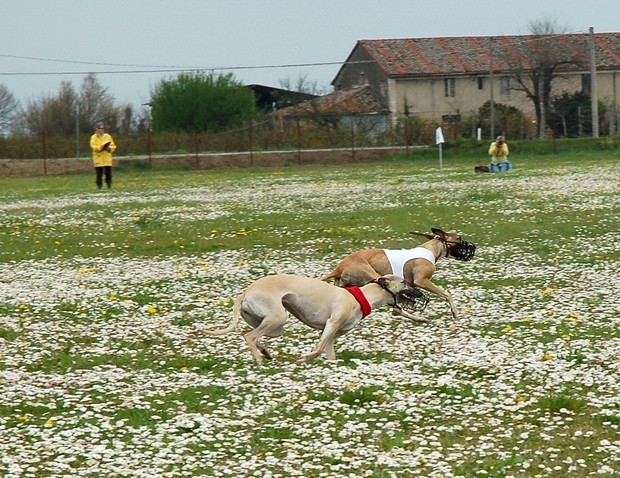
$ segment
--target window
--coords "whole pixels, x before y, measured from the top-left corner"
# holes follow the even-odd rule
[[[457,114],[452,114],[442,115],[442,123],[445,124],[458,124],[462,122],[462,119],[460,114],[456,113]]]
[[[444,80],[444,96],[447,97],[455,97],[455,79],[453,78],[447,78],[445,79]]]
[[[506,76],[500,78],[500,94],[505,95],[509,95],[510,93],[511,88],[510,83],[510,77]]]
[[[582,93],[589,96],[591,93],[591,75],[589,74],[582,74],[581,77],[581,89]]]
[[[484,90],[484,77],[479,77],[477,78],[478,90]]]

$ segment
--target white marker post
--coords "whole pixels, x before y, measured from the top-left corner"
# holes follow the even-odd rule
[[[436,144],[439,145],[439,158],[440,170],[443,166],[442,159],[442,144],[445,143],[443,134],[440,126],[436,130]]]

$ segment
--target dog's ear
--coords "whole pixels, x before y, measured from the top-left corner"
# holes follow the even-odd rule
[[[378,285],[379,285],[383,288],[386,288],[389,284],[389,279],[388,279],[385,277],[378,277],[376,281]]]
[[[423,233],[415,231],[411,231],[410,234],[423,237],[427,239],[431,240],[435,238],[435,236],[427,233]]]
[[[435,236],[439,236],[442,238],[446,237],[445,236],[445,232],[441,229],[435,228],[431,228],[431,230]]]

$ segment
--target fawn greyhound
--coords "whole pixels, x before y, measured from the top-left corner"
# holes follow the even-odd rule
[[[334,278],[335,285],[344,286],[360,286],[385,274],[394,274],[405,278],[409,283],[435,294],[448,301],[453,317],[457,319],[457,310],[450,293],[430,280],[435,270],[435,264],[441,257],[452,257],[459,260],[466,261],[472,259],[475,253],[476,246],[472,243],[463,240],[460,234],[454,231],[445,232],[437,228],[431,228],[432,234],[423,233],[412,231],[411,234],[425,237],[428,241],[413,249],[401,250],[390,250],[375,248],[354,252],[344,258],[332,272],[321,277],[323,281]],[[403,316],[416,320],[412,315],[401,309],[395,309],[394,314]]]
[[[325,352],[327,359],[335,360],[334,339],[348,332],[375,308],[390,303],[398,310],[400,302],[415,302],[416,298],[422,296],[423,292],[407,283],[400,277],[392,275],[380,276],[361,287],[341,288],[314,278],[292,275],[281,274],[263,277],[250,285],[238,296],[234,305],[232,322],[225,328],[217,330],[203,330],[208,335],[223,335],[234,330],[241,318],[254,329],[243,334],[255,361],[260,364],[263,358],[272,359],[271,355],[260,341],[261,336],[280,337],[287,319],[287,311],[308,326],[322,331],[318,344],[313,351],[299,357],[299,361],[310,361]]]

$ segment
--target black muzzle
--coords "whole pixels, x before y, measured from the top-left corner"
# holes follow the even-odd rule
[[[413,287],[411,291],[403,292],[396,294],[395,301],[398,307],[409,312],[417,311],[418,312],[423,311],[429,303],[429,294],[417,287]]]
[[[468,261],[472,259],[475,254],[476,248],[475,244],[466,241],[462,241],[462,242],[451,245],[449,255],[454,258],[461,261]]]

